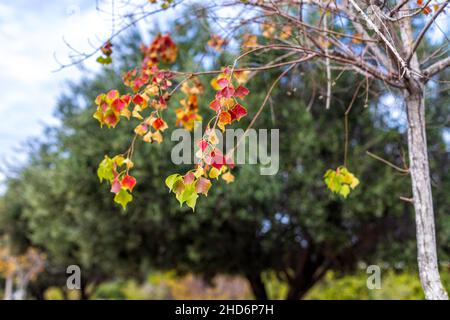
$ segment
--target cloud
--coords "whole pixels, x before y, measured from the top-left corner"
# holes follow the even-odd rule
[[[33,2],[23,1],[5,1],[0,4],[0,84],[2,90],[2,96],[0,104],[0,113],[2,117],[0,128],[0,162],[8,162],[16,158],[23,161],[27,158],[17,150],[26,140],[42,134],[42,130],[45,125],[58,123],[52,115],[58,95],[65,87],[66,79],[75,80],[81,76],[77,68],[68,68],[56,73],[52,71],[58,68],[59,64],[55,61],[54,54],[67,63],[70,51],[63,40],[64,37],[73,47],[82,50],[93,50],[88,39],[99,45],[101,40],[106,38],[111,29],[110,21],[98,13],[94,1],[55,1]],[[91,69],[99,68],[94,60],[88,63]],[[0,174],[0,187],[4,177]],[[100,38],[94,40],[95,35]]]

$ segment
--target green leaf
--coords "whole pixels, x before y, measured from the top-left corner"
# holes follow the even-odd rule
[[[113,63],[112,62],[112,58],[109,56],[106,57],[100,56],[95,60],[101,64],[105,65]]]
[[[198,196],[198,194],[197,193],[193,193],[191,197],[186,201],[187,206],[189,206],[194,212],[195,210],[196,203]]]
[[[129,192],[122,188],[116,195],[114,198],[114,200],[115,202],[120,204],[123,208],[125,210],[127,205],[131,200],[132,202],[133,197]]]
[[[350,187],[348,185],[344,184],[340,189],[340,194],[346,199],[350,192]]]
[[[166,178],[165,183],[168,188],[169,188],[171,192],[173,188],[175,183],[182,178],[180,174],[173,174]]]
[[[340,166],[335,170],[327,170],[324,176],[324,181],[330,190],[335,193],[339,194],[345,198],[347,198],[351,190],[355,188],[359,184],[359,180],[344,166]]]
[[[104,179],[110,181],[114,180],[113,169],[113,160],[111,159],[107,156],[106,155],[104,159],[99,165],[99,166],[97,170],[97,174],[101,183]]]
[[[179,194],[177,194],[176,198],[177,198],[181,206],[186,202],[187,205],[193,209],[195,208],[196,201],[198,197],[198,195],[195,191],[195,184],[190,184],[185,186],[184,190]]]

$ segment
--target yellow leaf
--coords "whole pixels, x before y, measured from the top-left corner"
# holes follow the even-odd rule
[[[198,178],[204,174],[204,170],[203,167],[200,166],[199,165],[194,173],[194,175],[197,179]]]
[[[234,182],[235,178],[233,174],[232,175],[230,171],[229,171],[225,173],[221,176],[223,180],[225,180],[227,184]]]
[[[219,178],[218,177],[220,174],[220,170],[216,169],[218,168],[212,167],[214,168],[211,168],[209,172],[209,177],[213,179]]]

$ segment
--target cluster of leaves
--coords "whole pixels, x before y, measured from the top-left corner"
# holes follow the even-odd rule
[[[225,130],[225,126],[237,120],[238,121],[247,114],[247,110],[238,102],[237,98],[242,99],[249,94],[249,90],[240,83],[245,82],[248,73],[237,72],[232,72],[227,66],[219,76],[211,81],[211,84],[216,91],[215,99],[211,101],[209,107],[217,112],[217,125],[221,130]],[[237,88],[233,84],[233,74],[238,83]]]
[[[140,70],[136,68],[125,73],[123,77],[123,83],[132,89],[133,94],[120,95],[117,90],[111,90],[107,93],[100,94],[95,101],[97,109],[93,116],[98,120],[101,126],[105,125],[109,128],[114,128],[120,121],[121,116],[129,120],[133,118],[140,121],[134,129],[136,137],[141,137],[143,141],[161,143],[163,139],[162,132],[169,127],[162,117],[162,111],[167,108],[167,102],[171,96],[168,90],[172,84],[171,79],[173,75],[169,72],[159,71],[158,66],[159,62],[171,63],[176,60],[178,50],[170,35],[158,34],[150,45],[140,47],[144,57]],[[127,203],[132,200],[131,192],[136,182],[128,173],[132,166],[131,160],[135,138],[132,145],[124,155],[118,155],[111,159],[106,156],[99,168],[99,177],[110,182],[112,186],[111,191],[116,194],[114,200],[125,208]],[[125,185],[120,178],[120,174],[116,171],[122,164],[126,164]],[[149,114],[143,115],[145,109],[151,109]],[[132,110],[128,107],[133,103]],[[132,187],[127,185],[132,182]]]
[[[340,166],[335,170],[328,169],[324,176],[324,180],[329,189],[334,193],[339,194],[345,198],[349,195],[350,191],[356,188],[360,181],[344,166]]]
[[[427,5],[430,3],[428,1],[425,5],[424,7],[424,1],[422,0],[417,0],[416,2],[418,6],[423,7],[422,12],[423,13],[426,15],[430,14],[434,10],[435,12],[439,10],[440,7],[438,3],[436,3],[431,6]]]
[[[149,46],[142,45],[143,61],[141,67],[130,70],[123,77],[123,83],[133,91],[133,95],[120,95],[116,89],[100,95],[96,99],[97,109],[94,117],[103,125],[114,128],[120,120],[120,116],[137,119],[141,122],[134,128],[135,137],[141,137],[143,141],[161,143],[163,139],[162,132],[169,127],[162,117],[162,111],[167,108],[167,103],[175,90],[179,88],[187,96],[180,101],[181,108],[176,109],[176,125],[182,126],[187,130],[193,130],[196,121],[203,119],[198,112],[198,96],[204,92],[204,88],[199,79],[190,74],[170,92],[174,72],[159,70],[159,63],[172,63],[176,61],[178,50],[177,46],[168,34],[158,34]],[[210,82],[216,93],[209,106],[215,113],[214,117],[209,121],[203,138],[197,144],[199,149],[195,156],[200,160],[195,167],[184,175],[176,174],[169,176],[166,181],[168,188],[174,192],[181,205],[185,203],[194,210],[199,193],[206,196],[211,184],[210,178],[214,179],[220,176],[229,183],[235,179],[230,171],[233,166],[232,161],[217,149],[218,140],[215,131],[216,127],[224,131],[227,126],[247,115],[247,110],[240,101],[248,95],[249,91],[243,84],[248,80],[249,72],[240,70],[227,66]],[[355,188],[359,182],[345,167],[339,167],[335,170],[328,170],[324,177],[330,190],[347,198],[350,190]],[[106,178],[112,185],[111,192],[116,193],[115,200],[125,208],[127,203],[132,200],[131,192],[133,188],[122,187],[121,180],[117,180],[114,171],[119,164],[106,157],[102,164],[108,166],[107,178],[99,175],[100,179]],[[264,38],[275,38],[283,40],[292,36],[293,31],[288,25],[279,31],[273,23],[263,23],[261,33]],[[245,34],[241,45],[244,50],[258,47],[258,37],[252,34]],[[226,42],[220,35],[212,35],[207,44],[217,51],[221,51]],[[131,162],[135,138],[125,156],[124,161]],[[352,41],[357,44],[360,40],[359,35],[355,35]],[[145,116],[142,112],[149,108],[151,112]],[[129,111],[131,101],[135,106]],[[126,167],[127,178],[130,167]]]
[[[187,81],[182,83],[181,90],[187,97],[184,99],[180,100],[181,108],[176,109],[176,125],[181,125],[187,130],[192,130],[196,121],[201,121],[202,117],[198,113],[198,95],[203,94],[204,88],[198,78],[193,78],[190,85]]]
[[[97,174],[101,182],[104,180],[108,181],[111,185],[111,192],[115,194],[114,201],[119,204],[125,209],[127,205],[133,198],[131,194],[136,183],[136,180],[133,176],[129,175],[129,171],[133,166],[133,162],[128,158],[119,155],[112,158],[105,156],[104,160],[100,164],[97,171]]]
[[[134,149],[134,142],[137,137],[141,137],[144,142],[154,142],[161,143],[163,139],[162,132],[168,128],[168,124],[162,119],[162,111],[167,108],[167,103],[174,91],[179,88],[187,97],[180,100],[181,108],[176,109],[176,125],[182,126],[187,130],[192,130],[196,121],[203,119],[198,113],[198,96],[204,92],[204,88],[197,77],[188,76],[171,91],[173,72],[158,69],[160,63],[172,63],[176,61],[178,49],[169,35],[158,34],[149,46],[141,46],[143,61],[139,69],[135,68],[125,73],[123,77],[123,83],[132,90],[134,94],[126,94],[122,95],[116,90],[101,94],[96,99],[97,109],[93,117],[99,121],[101,126],[105,125],[109,128],[114,128],[120,121],[121,117],[138,119],[140,121],[134,129],[135,137],[128,151],[111,159],[107,155],[101,163],[98,172],[100,180],[105,179],[111,183],[111,192],[116,194],[114,200],[125,208],[132,199],[131,191],[137,181],[127,173],[132,167],[132,157]],[[215,111],[215,115],[209,122],[203,137],[198,143],[199,150],[196,155],[200,159],[195,168],[183,176],[177,174],[168,178],[167,183],[170,190],[174,192],[181,205],[185,203],[194,210],[198,194],[207,195],[211,182],[208,178],[218,178],[221,174],[224,181],[231,182],[235,179],[230,170],[233,166],[232,162],[217,149],[218,140],[215,131],[216,126],[225,131],[225,126],[239,120],[247,114],[247,109],[238,101],[245,98],[250,91],[242,85],[247,81],[249,73],[225,67],[219,75],[210,82],[216,93],[214,99],[209,105],[211,109]],[[217,38],[217,42],[221,47],[224,42]],[[143,114],[147,108],[151,110],[149,114]],[[125,163],[125,169],[119,170]],[[132,186],[128,185],[131,178]],[[130,104],[134,105],[131,111]]]
[[[211,48],[218,52],[221,52],[224,47],[228,44],[226,40],[219,35],[213,34],[207,43]]]
[[[112,59],[111,56],[113,52],[112,49],[113,46],[111,42],[109,41],[107,41],[100,49],[103,55],[98,57],[96,61],[104,65],[110,64],[112,63]]]
[[[93,116],[93,117],[99,121],[101,126],[105,125],[109,128],[114,127],[118,124],[120,120],[120,116],[124,116],[129,120],[131,113],[128,108],[131,100],[131,95],[124,95],[120,96],[118,90],[111,90],[107,93],[105,93],[98,95],[95,101],[97,107],[96,111]]]
[[[207,195],[212,183],[209,179],[218,179],[219,176],[228,183],[234,182],[234,176],[230,171],[235,165],[229,156],[223,155],[217,147],[219,142],[215,130],[215,126],[219,127],[221,130],[225,130],[225,126],[239,120],[247,114],[247,109],[241,105],[238,101],[248,95],[249,90],[242,85],[248,74],[241,72],[233,72],[228,66],[221,71],[223,72],[211,81],[211,85],[216,91],[214,98],[209,105],[211,109],[215,111],[216,115],[210,122],[214,121],[214,125],[206,128],[205,133],[201,140],[197,142],[198,151],[195,153],[199,161],[195,169],[191,170],[184,175],[176,174],[169,176],[166,180],[166,185],[176,196],[181,206],[185,203],[194,210],[199,194]],[[237,85],[233,85],[233,79],[237,80]]]

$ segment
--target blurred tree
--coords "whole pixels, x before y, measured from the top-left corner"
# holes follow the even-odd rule
[[[257,122],[259,128],[280,128],[280,171],[275,176],[260,176],[258,166],[247,165],[235,169],[238,183],[225,186],[223,181],[197,207],[195,213],[180,207],[162,186],[164,177],[175,171],[184,171],[168,161],[172,145],[168,140],[160,145],[148,145],[135,155],[134,161],[140,165],[133,171],[140,182],[135,189],[136,198],[125,213],[111,201],[107,189],[98,185],[96,174],[97,162],[107,153],[121,153],[134,126],[124,122],[114,131],[98,130],[98,125],[92,117],[95,94],[114,88],[125,90],[119,80],[121,71],[130,69],[140,59],[136,45],[141,40],[137,32],[124,37],[122,47],[115,47],[115,63],[96,75],[71,86],[59,101],[56,114],[62,122],[60,126],[49,128],[45,139],[32,145],[29,163],[16,178],[9,179],[0,221],[1,232],[9,235],[20,248],[31,243],[47,253],[49,266],[57,266],[62,278],[67,265],[76,264],[82,268],[84,298],[88,295],[87,288],[111,277],[133,277],[142,279],[151,267],[165,270],[174,269],[182,274],[193,272],[210,281],[217,274],[238,274],[247,277],[256,298],[265,300],[267,293],[262,274],[269,269],[289,284],[287,299],[300,299],[329,270],[349,270],[360,260],[371,264],[390,260],[408,263],[415,260],[413,215],[409,204],[399,200],[399,195],[408,195],[410,180],[364,154],[368,149],[402,166],[401,146],[406,142],[398,128],[388,126],[379,106],[362,107],[364,98],[357,97],[350,114],[349,161],[353,170],[364,183],[344,202],[325,189],[321,177],[328,167],[342,163],[344,138],[343,115],[354,95],[346,89],[356,83],[355,78],[343,76],[342,87],[333,90],[339,94],[330,110],[324,111],[319,99],[311,100],[311,84],[303,81],[301,74],[314,71],[300,67],[274,92],[270,108]],[[442,212],[448,206],[449,162],[440,126],[429,127],[430,147],[437,201],[437,217],[443,220],[439,236],[448,236],[450,229],[449,217]],[[212,63],[204,46],[211,32],[197,19],[175,28],[174,36],[184,59],[176,64],[178,68],[193,70],[198,63]],[[274,74],[266,73],[248,85],[253,93],[247,102],[251,114],[266,94],[260,88],[268,86]],[[430,104],[429,120],[442,123],[442,118]],[[225,52],[214,60],[219,66],[230,62]],[[436,91],[435,101],[448,100],[448,93]],[[209,91],[199,103],[201,109],[213,93]]]

